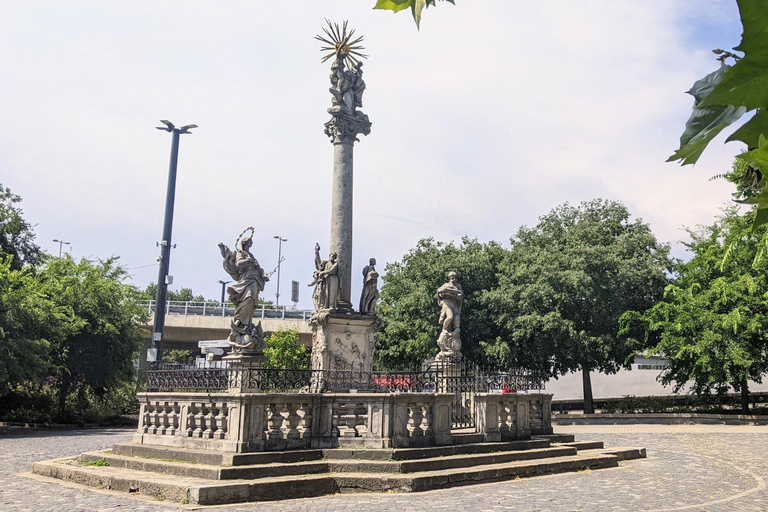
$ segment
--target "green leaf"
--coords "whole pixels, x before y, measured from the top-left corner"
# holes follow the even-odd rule
[[[756,213],[752,228],[753,230],[765,224],[768,224],[768,208],[761,209],[757,209]]]
[[[396,13],[409,7],[411,8],[412,0],[377,0],[377,2],[373,9],[391,10]]]
[[[753,148],[757,147],[760,134],[768,134],[768,113],[764,110],[759,110],[756,115],[726,139],[726,142],[736,141],[736,140],[744,142],[748,148]]]
[[[413,17],[416,23],[418,29],[420,28],[420,24],[421,16],[422,12],[426,5],[426,0],[411,0],[411,8]]]
[[[731,66],[722,66],[721,68],[709,74],[696,82],[688,92],[694,97],[694,106],[691,115],[686,124],[685,130],[680,139],[680,147],[667,161],[676,161],[681,160],[683,165],[695,163],[711,140],[725,128],[737,120],[746,112],[746,108],[724,105],[702,106],[703,102],[713,90],[725,77]]]
[[[419,29],[422,13],[425,7],[435,6],[437,0],[377,0],[377,1],[373,9],[390,10],[396,13],[409,7],[411,8],[412,15],[417,26]],[[455,5],[455,0],[445,0],[454,5]]]
[[[748,152],[737,155],[737,158],[745,161],[753,167],[758,169],[765,174],[768,169],[768,141],[762,133],[758,139],[758,143],[756,148]]]
[[[768,11],[764,0],[737,0],[743,27],[742,42],[734,49],[744,53],[744,57],[736,63],[730,71],[703,102],[702,106],[719,105],[729,105],[745,107],[749,110],[768,106]]]

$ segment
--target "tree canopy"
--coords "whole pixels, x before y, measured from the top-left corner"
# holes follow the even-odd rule
[[[4,254],[13,257],[10,261],[10,267],[17,270],[28,264],[33,265],[39,263],[41,256],[40,248],[34,242],[35,237],[32,226],[22,217],[22,210],[18,205],[21,201],[21,197],[12,193],[10,189],[0,184],[0,255]]]
[[[485,293],[481,300],[487,317],[498,324],[498,339],[485,347],[488,354],[553,377],[581,369],[584,379],[585,413],[592,410],[590,371],[613,373],[628,365],[639,345],[639,340],[619,335],[619,318],[628,311],[645,311],[661,298],[671,264],[668,246],[659,243],[647,224],[638,219],[630,222],[630,213],[622,203],[597,199],[574,207],[566,203],[541,218],[533,228],[521,227],[512,240],[512,247],[499,266],[499,285]]]
[[[694,255],[691,260],[678,266],[679,279],[665,290],[664,299],[648,311],[642,318],[647,324],[649,338],[657,341],[651,351],[666,358],[668,362],[662,374],[664,384],[674,383],[677,390],[690,383],[695,393],[725,392],[729,386],[746,393],[748,380],[761,381],[761,376],[768,368],[766,357],[768,324],[768,278],[765,273],[768,265],[763,229],[750,230],[755,212],[742,217],[735,206],[730,206],[712,225],[689,231],[692,240],[686,244]]]
[[[484,244],[474,239],[464,238],[460,244],[438,242],[431,238],[421,240],[401,261],[387,265],[377,312],[382,319],[383,326],[376,336],[376,362],[385,369],[412,369],[417,367],[425,360],[435,356],[438,350],[436,342],[440,332],[438,321],[440,309],[437,304],[436,289],[445,282],[448,271],[456,271],[465,296],[461,314],[463,354],[471,359],[482,358],[481,343],[496,339],[495,326],[483,308],[478,305],[478,299],[482,291],[496,286],[498,281],[496,270],[506,251],[496,242]]]

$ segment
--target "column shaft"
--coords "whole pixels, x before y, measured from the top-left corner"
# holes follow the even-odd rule
[[[332,186],[332,201],[330,243],[330,251],[336,252],[338,257],[338,275],[340,280],[339,299],[339,309],[345,309],[351,307],[351,278],[352,248],[353,213],[353,141],[347,142],[338,142],[334,144],[334,166]]]

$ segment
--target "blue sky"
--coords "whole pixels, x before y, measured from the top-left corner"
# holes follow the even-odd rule
[[[153,128],[159,119],[200,125],[195,134],[182,138],[171,266],[175,289],[185,286],[212,298],[218,297],[223,273],[216,243],[231,243],[246,226],[256,226],[255,254],[267,269],[277,261],[276,233],[286,238],[281,292],[287,298],[293,278],[301,282],[301,307],[308,307],[314,242],[328,248],[332,147],[322,131],[330,101],[327,65],[320,64],[319,43],[312,38],[328,19],[347,19],[367,40],[365,111],[373,123],[372,133],[355,146],[354,269],[376,256],[380,264],[398,260],[421,238],[431,236],[445,241],[467,236],[506,243],[521,224],[530,225],[555,206],[599,197],[623,201],[634,215],[644,218],[661,240],[673,243],[685,237],[681,227],[710,223],[732,192],[728,183],[707,180],[727,169],[740,146],[719,137],[694,168],[663,163],[675,149],[693,100],[684,93],[695,80],[718,67],[710,50],[738,45],[740,29],[734,0],[592,0],[560,1],[461,0],[426,11],[420,32],[409,15],[370,10],[374,0],[331,0],[299,3],[230,1],[106,2],[16,1],[4,7],[0,32],[0,182],[24,198],[25,216],[36,225],[39,245],[51,252],[59,250],[52,238],[70,239],[73,256],[101,258],[119,254],[140,288],[157,278],[155,242],[161,237],[170,136]],[[360,292],[359,271],[353,271],[353,296]],[[274,298],[274,281],[265,290],[265,298]]]

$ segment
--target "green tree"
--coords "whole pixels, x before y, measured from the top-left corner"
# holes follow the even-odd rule
[[[40,273],[40,279],[47,298],[73,319],[70,331],[50,342],[50,360],[58,397],[59,415],[64,419],[73,412],[66,410],[67,399],[71,392],[90,388],[97,396],[131,379],[133,371],[133,359],[140,345],[139,324],[146,320],[146,311],[139,303],[140,293],[135,287],[122,283],[127,276],[125,269],[117,265],[116,258],[94,262],[83,258],[79,263],[68,257],[52,259]],[[55,317],[46,320],[55,323]]]
[[[185,365],[194,363],[199,352],[181,349],[163,350],[163,362],[175,364],[181,364]]]
[[[15,270],[11,268],[11,256],[0,256],[0,397],[6,395],[10,389],[27,381],[42,382],[50,368],[49,355],[51,344],[74,332],[76,323],[71,311],[58,305],[47,296],[40,278],[28,270]]]
[[[277,330],[267,336],[265,340],[267,346],[263,353],[268,357],[267,367],[272,368],[308,369],[310,364],[310,353],[306,346],[300,343],[299,332],[294,329]]]
[[[445,282],[448,271],[456,271],[465,294],[461,317],[462,353],[472,359],[478,360],[482,357],[481,344],[497,337],[494,324],[484,308],[479,306],[478,299],[482,291],[494,288],[498,284],[497,267],[506,252],[496,241],[485,244],[465,237],[460,244],[437,242],[432,238],[420,240],[416,247],[403,257],[403,261],[387,264],[377,312],[384,323],[376,335],[376,350],[375,355],[377,364],[389,370],[418,368],[424,360],[435,356],[438,351],[436,341],[441,330],[438,323],[439,311],[436,296],[436,289]]]
[[[592,371],[615,373],[620,367],[628,367],[634,353],[639,347],[639,340],[618,334],[620,317],[627,311],[645,311],[660,299],[667,281],[666,271],[670,268],[669,247],[658,242],[648,226],[639,219],[630,222],[630,213],[622,203],[597,199],[574,207],[566,203],[541,218],[535,228],[521,227],[512,240],[512,248],[499,267],[499,285],[485,293],[481,299],[486,317],[498,324],[499,338],[484,347],[489,356],[505,359],[520,366],[538,370],[549,376],[556,376],[579,370],[583,373],[584,413],[593,413],[593,401],[590,375]]]
[[[7,255],[12,256],[10,263],[12,269],[20,269],[25,265],[34,265],[40,262],[41,256],[40,248],[34,242],[35,236],[32,227],[22,216],[22,210],[18,205],[21,201],[21,197],[12,193],[9,188],[4,187],[0,183],[0,255]]]
[[[724,393],[729,386],[742,392],[742,409],[748,411],[748,380],[759,382],[768,365],[766,358],[768,346],[765,335],[768,330],[768,279],[766,275],[767,260],[764,229],[750,230],[755,212],[741,217],[735,205],[726,209],[713,225],[689,232],[691,239],[686,245],[695,256],[688,262],[678,266],[679,280],[667,287],[663,299],[641,318],[646,323],[649,337],[658,341],[652,351],[667,358],[668,362],[662,374],[662,382],[666,384],[674,382],[677,390],[689,383],[696,394]]]

